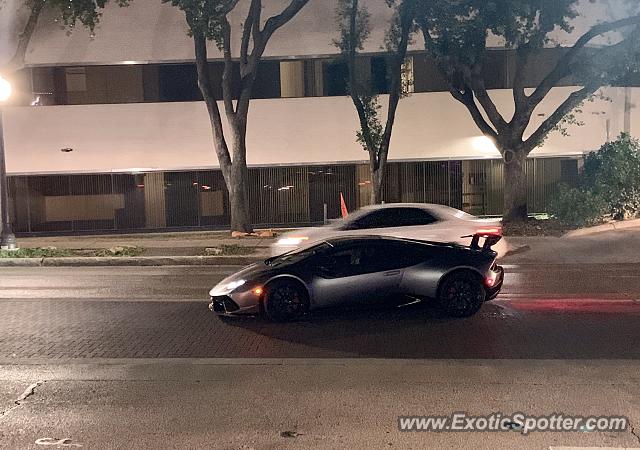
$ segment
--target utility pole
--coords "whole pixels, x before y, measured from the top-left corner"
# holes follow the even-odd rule
[[[10,221],[9,208],[8,182],[6,170],[5,149],[3,127],[3,103],[10,98],[12,89],[10,83],[5,79],[0,76],[0,211],[2,226],[2,230],[0,233],[0,249],[5,250],[16,250],[16,239],[12,229]]]

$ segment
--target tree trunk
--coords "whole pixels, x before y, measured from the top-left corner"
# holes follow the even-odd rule
[[[248,172],[246,165],[238,164],[234,164],[231,170],[232,174],[227,181],[227,186],[229,194],[231,219],[231,231],[244,232],[249,233],[253,232],[249,210],[247,202],[247,195],[246,188],[248,184]]]
[[[232,154],[234,155],[229,176],[225,178],[229,194],[231,218],[231,231],[251,233],[253,229],[248,203],[247,186],[249,185],[248,174],[248,170],[246,160],[246,119],[235,117],[228,117],[232,130]]]
[[[371,204],[380,204],[383,200],[383,193],[384,171],[384,167],[382,167],[377,169],[371,168],[372,187],[371,200]]]
[[[506,150],[503,154],[505,155],[504,162],[504,180],[505,184],[504,189],[504,214],[503,218],[504,222],[522,222],[527,220],[527,179],[525,170],[526,166],[526,153],[522,151],[516,151]]]

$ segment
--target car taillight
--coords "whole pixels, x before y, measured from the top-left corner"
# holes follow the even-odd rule
[[[475,234],[483,236],[502,236],[502,227],[488,227],[484,228],[476,229]]]

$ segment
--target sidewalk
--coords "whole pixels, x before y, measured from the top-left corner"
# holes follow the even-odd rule
[[[588,235],[578,236],[546,237],[507,237],[513,253],[502,259],[502,263],[509,264],[603,264],[640,263],[640,230],[622,230],[606,231]]]
[[[66,249],[106,249],[119,246],[128,246],[145,248],[144,256],[191,256],[202,255],[206,248],[217,247],[225,245],[232,246],[255,247],[257,251],[267,249],[276,238],[245,237],[241,238],[232,238],[229,232],[202,231],[204,232],[160,233],[76,236],[37,237],[19,238],[18,243],[21,248],[54,247]]]
[[[232,238],[229,232],[203,231],[199,232],[129,234],[76,236],[32,237],[18,239],[18,244],[21,249],[29,249],[53,247],[57,249],[66,249],[82,253],[88,250],[98,250],[136,247],[142,250],[141,256],[85,256],[87,255],[25,258],[0,258],[0,266],[38,267],[42,266],[53,267],[67,266],[71,267],[88,266],[146,266],[211,265],[247,265],[269,256],[269,245],[277,238],[250,236],[239,238]],[[225,249],[222,255],[207,251],[207,249]],[[247,252],[239,251],[246,247]]]
[[[141,256],[129,257],[85,257],[0,259],[0,266],[106,266],[117,265],[140,266],[183,265],[245,265],[269,256],[269,247],[277,238],[246,237],[242,238],[231,238],[228,232],[186,232],[181,233],[140,234],[19,238],[18,243],[21,248],[54,247],[61,249],[105,249],[127,246],[139,247],[145,249]],[[595,234],[578,236],[572,235],[557,237],[507,237],[512,252],[500,261],[504,264],[598,264],[640,263],[640,229],[602,231]],[[250,255],[206,256],[206,249],[223,246],[250,247],[253,251]]]

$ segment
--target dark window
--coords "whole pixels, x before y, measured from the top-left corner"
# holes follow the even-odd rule
[[[434,223],[438,221],[435,217],[425,210],[417,208],[398,208],[396,211],[397,216],[397,220],[398,226],[418,226],[429,225]]]
[[[317,266],[324,276],[330,278],[340,278],[356,276],[381,271],[379,262],[381,252],[374,246],[361,242],[354,244],[349,244],[341,246],[327,252],[320,256],[318,261]]]
[[[381,240],[367,245],[367,251],[370,257],[367,261],[369,272],[385,272],[413,266],[424,262],[431,258],[432,252],[432,248],[428,246],[393,240]]]
[[[324,252],[314,264],[316,265],[325,277],[334,278],[348,277],[397,270],[419,264],[431,258],[431,247],[392,240],[368,240],[343,245]]]
[[[371,73],[372,89],[374,93],[383,94],[388,94],[389,76],[386,58],[382,57],[372,57],[371,60]]]
[[[438,222],[433,216],[426,211],[418,208],[387,208],[372,212],[356,220],[350,227],[354,229],[368,229],[427,225]]]
[[[396,212],[397,208],[391,208],[389,209],[385,209],[374,211],[354,221],[349,227],[352,229],[369,229],[393,227],[397,226],[397,217],[394,216]]]
[[[431,58],[423,54],[414,55],[413,61],[414,67],[414,84],[415,92],[424,92],[447,91],[448,87],[447,81],[443,77],[439,70],[435,61]]]
[[[264,99],[271,98],[279,98],[281,93],[280,78],[280,61],[267,61],[263,60],[259,64],[257,76],[252,91],[252,98]],[[236,70],[238,73],[238,80],[240,79],[239,74],[239,67],[236,63]]]
[[[343,62],[336,62],[332,61],[325,64],[324,71],[324,79],[325,85],[324,90],[326,96],[342,96],[347,95],[347,82],[349,74],[347,64]]]
[[[191,64],[176,64],[174,65],[165,65],[159,66],[158,78],[159,84],[159,93],[160,101],[164,102],[197,101],[202,99],[197,83],[197,73],[195,65]]]
[[[399,242],[395,244],[398,248],[395,254],[400,261],[401,261],[402,267],[411,267],[425,262],[429,260],[433,257],[434,251],[433,247],[428,245],[414,244]]]

